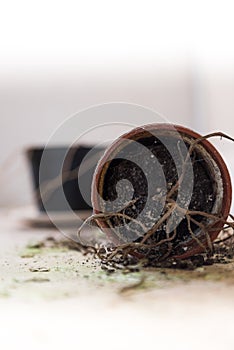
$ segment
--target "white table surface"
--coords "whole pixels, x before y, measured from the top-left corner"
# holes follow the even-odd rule
[[[1,281],[0,292],[0,349],[15,349],[21,347],[25,349],[64,349],[68,348],[101,349],[105,348],[118,349],[132,348],[137,349],[159,348],[164,349],[234,349],[234,284],[217,281],[196,281],[185,282],[181,281],[172,285],[163,284],[156,288],[142,289],[130,294],[122,295],[118,291],[123,282],[120,278],[107,283],[103,277],[99,280],[93,271],[89,261],[85,266],[85,258],[76,252],[61,252],[28,258],[22,258],[20,254],[29,242],[41,240],[49,235],[60,237],[60,233],[54,230],[30,229],[24,228],[21,221],[27,214],[27,209],[1,210],[0,215],[0,258],[1,268],[0,277]],[[31,266],[49,266],[50,272],[34,273],[30,271]],[[42,283],[32,282],[35,276],[42,278],[47,277],[49,282]],[[84,274],[90,274],[91,278],[87,278]],[[70,269],[64,268],[71,265]]]

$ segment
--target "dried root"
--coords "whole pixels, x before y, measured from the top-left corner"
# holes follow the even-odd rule
[[[195,146],[200,142],[211,137],[219,136],[234,141],[234,139],[222,133],[217,132],[198,138],[191,143],[186,157],[183,163],[183,171],[175,185],[170,190],[166,196],[165,212],[157,222],[153,225],[151,229],[147,229],[143,223],[126,214],[124,209],[121,213],[119,212],[105,213],[95,214],[88,218],[79,229],[78,235],[80,238],[80,233],[87,224],[96,225],[101,221],[106,222],[111,229],[111,219],[121,218],[124,222],[129,221],[133,222],[145,233],[140,240],[128,243],[124,243],[117,246],[99,247],[95,250],[95,256],[99,258],[104,265],[120,269],[138,269],[147,266],[181,267],[188,266],[183,262],[178,263],[174,256],[179,255],[175,253],[176,247],[174,243],[179,236],[175,228],[172,234],[167,234],[166,238],[156,241],[152,239],[157,231],[166,224],[169,217],[175,210],[182,213],[187,223],[187,229],[192,241],[197,244],[202,252],[199,256],[189,258],[189,265],[191,269],[191,261],[193,261],[192,266],[198,266],[218,261],[217,255],[219,250],[227,252],[234,255],[234,251],[233,247],[227,249],[227,246],[234,246],[234,217],[230,214],[230,220],[215,214],[208,213],[203,211],[189,210],[179,207],[177,203],[173,200],[173,196],[178,189],[183,179],[185,171],[186,165]],[[210,235],[213,231],[219,231],[220,226],[220,238],[212,242]],[[192,228],[192,222],[199,230],[199,235]],[[201,218],[198,221],[197,217]]]
[[[99,247],[94,250],[89,252],[93,253],[104,265],[117,269],[127,269],[130,271],[135,271],[147,266],[164,267],[189,267],[193,266],[196,267],[202,264],[218,262],[222,262],[224,258],[224,253],[229,256],[234,256],[234,222],[225,220],[217,216],[199,212],[200,215],[207,217],[207,215],[213,219],[212,225],[213,224],[218,221],[225,225],[220,231],[219,238],[212,243],[209,234],[214,229],[211,224],[206,226],[196,221],[192,216],[194,213],[185,215],[188,223],[189,232],[192,238],[202,249],[202,253],[194,260],[194,257],[187,259],[187,262],[178,260],[173,258],[173,241],[177,235],[177,231],[175,228],[173,233],[170,237],[163,239],[156,243],[147,244],[147,241],[126,243],[115,247]],[[203,235],[202,239],[198,238],[191,228],[190,222],[197,224],[202,231]],[[163,246],[163,254],[152,257],[156,249],[160,249],[160,246]],[[97,215],[95,215],[87,221],[97,219]],[[207,241],[207,244],[204,243],[204,237]],[[102,214],[102,218],[104,219],[104,214]],[[234,218],[230,215],[231,220]],[[197,263],[194,265],[194,261]],[[191,261],[193,262],[191,266]]]

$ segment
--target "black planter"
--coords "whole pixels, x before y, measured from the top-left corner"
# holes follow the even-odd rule
[[[65,147],[35,148],[31,148],[27,150],[27,155],[31,171],[36,204],[40,212],[62,212],[70,210],[76,211],[89,210],[91,209],[91,186],[94,170],[97,163],[104,150],[101,148],[94,148],[91,146],[78,146],[69,148]],[[82,175],[82,192],[78,182],[78,178],[75,170],[72,179],[66,179],[65,174],[77,168],[77,175],[78,173],[78,168],[84,158],[92,148],[92,156],[87,156],[89,163],[87,170]],[[48,183],[58,177],[62,173],[63,179],[63,184],[51,190],[49,194],[42,200],[40,191],[46,183]],[[85,200],[83,197],[82,193],[85,193]],[[42,160],[42,154],[43,156],[43,163]]]

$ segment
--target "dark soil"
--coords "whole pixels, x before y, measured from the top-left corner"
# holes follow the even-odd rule
[[[116,212],[116,206],[111,206],[111,202],[117,201],[117,205],[122,204],[118,202],[118,195],[116,187],[120,180],[127,179],[132,185],[134,191],[132,196],[133,204],[131,204],[123,211],[127,216],[137,219],[139,215],[145,207],[149,190],[152,195],[150,199],[150,217],[155,218],[153,223],[157,222],[158,204],[158,198],[166,195],[164,183],[164,179],[154,172],[153,162],[155,162],[154,157],[151,164],[147,164],[147,158],[144,163],[144,152],[142,146],[142,153],[135,153],[134,141],[118,153],[118,158],[111,161],[104,178],[103,195],[103,200],[108,201],[108,207],[104,208],[104,211],[109,211]],[[160,136],[160,139],[154,136],[149,133],[149,136],[138,140],[137,142],[147,147],[161,165],[166,180],[167,192],[178,182],[178,173],[181,173],[183,164],[182,158],[185,159],[186,153],[189,146],[187,142],[185,147],[180,147],[180,142],[176,137]],[[195,148],[191,155],[193,170],[194,181],[192,197],[189,206],[189,210],[200,210],[207,213],[211,213],[216,194],[216,190],[206,161]],[[140,238],[136,239],[135,242],[140,242],[145,233],[137,224],[132,224],[130,229],[123,225],[127,221],[119,217],[115,217],[109,220],[111,226],[122,236],[134,237],[135,231],[140,231]],[[179,242],[188,240],[191,236],[188,227],[187,219],[184,219],[178,224],[176,238],[171,242],[175,248]],[[166,238],[165,224],[163,225],[145,242],[148,244],[158,242]],[[148,170],[147,179],[141,168],[137,164],[140,160],[145,165]],[[206,222],[206,218],[199,216],[194,216],[194,219],[200,222]],[[195,235],[199,228],[193,223],[191,223],[191,228]],[[186,201],[186,194],[180,193],[180,202]],[[178,193],[176,190],[171,199],[177,200]],[[125,187],[123,190],[127,198],[129,189]],[[173,152],[172,156],[166,147],[165,143]],[[123,159],[126,153],[131,160]],[[164,254],[162,245],[160,248],[160,254]],[[158,252],[150,250],[154,257]],[[152,227],[152,220],[147,227]],[[162,211],[161,216],[162,217],[166,211]],[[147,217],[144,224],[147,226]]]

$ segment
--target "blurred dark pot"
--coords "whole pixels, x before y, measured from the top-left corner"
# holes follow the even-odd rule
[[[98,148],[94,146],[88,146],[79,145],[71,147],[66,146],[42,147],[33,147],[27,150],[27,156],[31,171],[36,204],[40,212],[65,212],[70,210],[77,211],[84,211],[91,210],[91,185],[94,172],[97,163],[104,151],[104,148]],[[46,199],[42,200],[40,190],[43,189],[43,185],[49,183],[58,177],[62,173],[62,184],[55,187],[48,196],[45,196]],[[82,190],[80,187],[78,180],[78,169],[84,159],[88,164],[86,171],[81,176]],[[76,172],[72,178],[66,180],[65,174],[73,171]],[[85,198],[82,196],[85,192]]]

